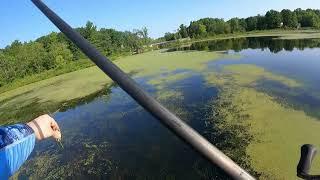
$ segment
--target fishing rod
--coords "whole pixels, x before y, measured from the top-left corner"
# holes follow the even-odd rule
[[[54,12],[40,0],[31,0],[53,24],[75,44],[80,48],[82,52],[88,56],[99,68],[115,82],[137,102],[175,134],[190,145],[211,162],[219,167],[230,176],[235,179],[246,179],[253,180],[255,178],[237,164],[188,125],[162,105],[146,92],[130,77],[107,58],[103,55],[92,45]]]

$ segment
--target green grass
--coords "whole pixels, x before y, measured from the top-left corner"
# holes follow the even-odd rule
[[[30,84],[36,82],[56,76],[67,73],[75,71],[89,67],[94,65],[90,60],[86,59],[82,59],[72,62],[69,63],[63,67],[49,70],[41,73],[28,76],[27,76],[23,78],[14,80],[12,83],[4,85],[5,86],[0,87],[0,93],[1,93],[15,89],[22,86]]]

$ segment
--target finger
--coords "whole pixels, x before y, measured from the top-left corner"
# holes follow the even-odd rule
[[[51,128],[55,131],[60,131],[60,128],[58,124],[55,120],[51,118],[51,122],[50,125],[51,123]]]
[[[53,131],[53,135],[52,133],[53,138],[57,139],[61,139],[62,136],[60,131]]]

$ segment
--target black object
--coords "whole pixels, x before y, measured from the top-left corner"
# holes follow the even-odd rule
[[[297,166],[297,176],[303,179],[310,180],[320,179],[320,175],[309,175],[309,172],[311,168],[312,162],[317,152],[317,150],[314,145],[308,144],[304,144],[306,145],[301,146],[301,154],[299,162]]]
[[[165,125],[173,132],[194,148],[210,161],[218,166],[235,179],[254,179],[253,177],[234,162],[199,134],[180,119],[164,107],[152,97],[139,87],[139,85],[120,69],[103,55],[92,45],[77,32],[74,30],[56,14],[50,9],[40,0],[31,0],[65,35],[75,44],[106,74],[113,80],[124,90],[142,106]]]

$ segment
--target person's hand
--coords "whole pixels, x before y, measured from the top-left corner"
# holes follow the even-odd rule
[[[47,138],[52,137],[58,140],[62,139],[61,138],[61,134],[60,129],[56,121],[52,118],[49,115],[45,114],[27,123],[27,125],[31,127],[34,131],[35,135],[38,140],[41,140]]]

